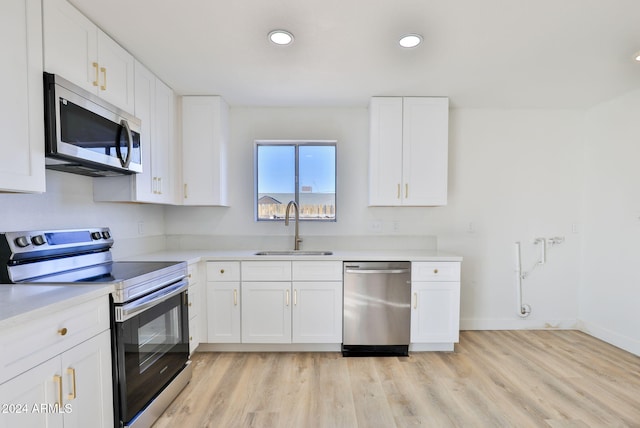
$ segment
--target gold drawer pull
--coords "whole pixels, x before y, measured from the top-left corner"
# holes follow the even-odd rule
[[[72,392],[68,394],[68,400],[72,400],[76,398],[76,374],[75,369],[71,368],[67,368],[67,374],[71,376],[72,384]]]
[[[438,274],[438,269],[434,269],[434,274]]]
[[[62,377],[59,375],[54,375],[53,378],[54,382],[57,383],[58,394],[58,398],[57,403],[59,407],[62,407],[63,403],[63,396]]]
[[[95,78],[93,82],[92,81],[93,86],[99,86],[99,66],[97,62],[93,62],[92,65],[95,70]]]
[[[220,274],[224,274],[225,272],[225,270],[224,269],[220,269]]]
[[[58,334],[61,336],[65,336],[68,332],[67,328],[62,328],[58,330]]]
[[[105,67],[100,67],[100,71],[102,72],[103,76],[103,83],[104,84],[100,85],[100,90],[105,91],[107,90],[107,71]]]

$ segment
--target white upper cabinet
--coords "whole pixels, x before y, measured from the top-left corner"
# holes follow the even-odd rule
[[[220,96],[183,96],[182,101],[182,149],[183,205],[202,205],[227,206],[227,149],[229,137],[228,117],[229,113],[228,106]]]
[[[42,20],[40,0],[1,0],[0,5],[0,49],[5,59],[0,71],[0,78],[4,85],[5,98],[0,107],[0,127],[4,133],[0,142],[0,192],[45,192],[45,186],[43,104],[42,59]]]
[[[65,0],[48,0],[43,2],[44,38],[44,71],[57,74],[95,94],[118,107],[130,113],[134,111],[134,58],[81,13]]]
[[[173,91],[144,66],[136,60],[135,65],[135,116],[141,120],[141,149],[143,172],[135,175],[112,177],[102,177],[94,179],[94,201],[116,201],[170,204],[176,203],[175,191],[177,146],[175,132],[175,97]]]
[[[436,97],[373,97],[370,103],[369,206],[430,206],[447,205],[448,124],[448,98]]]

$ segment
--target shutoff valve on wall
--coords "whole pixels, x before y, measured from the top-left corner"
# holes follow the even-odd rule
[[[531,306],[523,303],[522,294],[522,281],[524,280],[538,267],[545,264],[547,259],[547,246],[553,246],[558,245],[564,242],[565,238],[560,236],[557,236],[549,238],[536,238],[532,241],[534,245],[539,246],[540,250],[538,259],[534,265],[527,271],[522,271],[521,248],[521,242],[515,242],[516,262],[515,270],[516,278],[517,310],[519,316],[525,318],[529,316],[531,312]]]

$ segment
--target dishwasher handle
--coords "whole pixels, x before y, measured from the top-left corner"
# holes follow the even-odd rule
[[[410,269],[399,268],[393,269],[361,269],[356,266],[346,266],[345,269],[345,273],[362,274],[405,274],[410,273]]]

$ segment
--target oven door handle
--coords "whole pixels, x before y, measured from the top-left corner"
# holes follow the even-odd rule
[[[188,288],[188,279],[184,278],[179,282],[173,285],[164,288],[120,307],[116,307],[116,322],[123,322],[145,311],[150,308],[159,304],[187,290]]]

